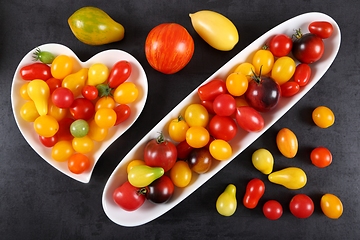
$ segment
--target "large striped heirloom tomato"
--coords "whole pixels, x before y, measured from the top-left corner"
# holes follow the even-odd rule
[[[182,26],[176,23],[162,23],[151,30],[148,35],[146,39],[145,46],[145,53],[147,60],[151,66],[156,70],[165,74],[172,74],[177,72],[184,68],[188,64],[192,57],[194,52],[194,42],[191,36],[186,29]]]

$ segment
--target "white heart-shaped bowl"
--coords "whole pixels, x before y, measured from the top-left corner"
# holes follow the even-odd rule
[[[114,223],[124,226],[136,226],[144,224],[162,215],[178,204],[197,189],[229,163],[267,130],[295,104],[317,83],[330,67],[334,60],[339,50],[341,39],[341,35],[340,30],[336,22],[330,17],[321,13],[306,13],[290,19],[268,31],[236,55],[228,62],[206,80],[200,86],[210,81],[215,78],[225,79],[234,69],[239,64],[248,61],[256,50],[260,49],[273,35],[283,33],[291,36],[294,32],[294,28],[301,28],[305,34],[308,24],[314,21],[328,21],[333,25],[334,29],[333,35],[328,39],[324,40],[325,48],[323,56],[318,62],[311,64],[312,72],[312,78],[309,83],[305,86],[294,96],[287,98],[281,98],[279,103],[276,108],[269,112],[263,114],[265,125],[263,129],[259,132],[246,132],[239,129],[237,135],[230,142],[233,151],[230,159],[225,161],[216,161],[208,172],[201,174],[193,174],[190,184],[184,188],[175,188],[173,196],[168,202],[161,204],[153,204],[147,200],[139,209],[130,212],[122,209],[113,201],[113,194],[114,190],[127,180],[126,166],[132,159],[143,159],[143,150],[147,142],[157,137],[159,132],[163,132],[166,138],[170,139],[167,133],[168,124],[172,119],[177,118],[189,104],[193,103],[200,102],[197,92],[198,88],[195,89],[157,124],[150,132],[146,134],[122,160],[111,175],[105,186],[102,199],[103,207],[106,214]]]
[[[126,131],[130,128],[140,115],[146,103],[148,92],[148,84],[147,77],[143,68],[139,62],[130,54],[121,50],[112,49],[101,52],[95,55],[85,62],[81,62],[74,52],[64,45],[53,43],[49,43],[37,47],[33,49],[26,54],[19,64],[15,72],[12,83],[11,96],[13,114],[20,131],[30,146],[46,161],[51,165],[66,175],[82,183],[88,183],[96,163],[105,150],[118,138]],[[121,60],[126,60],[130,62],[132,66],[132,73],[127,81],[132,82],[138,87],[139,93],[137,100],[129,105],[131,109],[131,114],[129,118],[120,124],[109,129],[108,135],[104,141],[100,142],[94,141],[94,147],[93,151],[87,154],[91,160],[91,168],[80,174],[74,174],[68,170],[67,161],[63,162],[59,162],[52,159],[51,154],[51,149],[44,146],[40,141],[33,127],[33,123],[23,120],[20,114],[20,108],[26,101],[20,95],[20,88],[26,82],[21,77],[19,72],[22,67],[27,65],[33,63],[33,52],[38,48],[43,51],[48,51],[56,55],[64,54],[73,57],[77,63],[73,71],[74,72],[83,68],[89,68],[92,64],[99,63],[103,63],[110,69],[117,62]]]

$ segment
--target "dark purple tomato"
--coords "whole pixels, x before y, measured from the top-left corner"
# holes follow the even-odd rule
[[[210,153],[209,148],[194,148],[191,152],[188,158],[188,163],[191,170],[199,174],[201,174],[207,172],[210,168],[213,161],[213,158],[211,154]]]
[[[168,201],[171,197],[173,195],[174,189],[174,185],[172,181],[167,175],[164,175],[154,181],[149,185],[145,188],[145,198],[154,203],[164,203]]]
[[[300,30],[297,30],[296,34],[295,35],[296,39],[294,40],[293,45],[292,52],[294,57],[301,62],[309,64],[318,61],[322,56],[324,52],[324,44],[322,39],[316,35],[311,33],[302,34]]]
[[[259,75],[258,77],[254,75],[252,80],[249,83],[247,91],[245,93],[245,98],[248,104],[256,110],[260,112],[266,112],[276,107],[280,98],[281,92],[279,84],[269,77]]]

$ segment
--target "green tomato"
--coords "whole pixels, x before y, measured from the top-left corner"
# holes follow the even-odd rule
[[[273,170],[274,160],[273,156],[269,150],[262,148],[257,150],[252,154],[252,162],[255,168],[264,174],[270,174]]]
[[[73,136],[77,138],[79,138],[83,137],[87,135],[89,131],[89,125],[86,120],[80,119],[76,119],[70,126],[70,131]]]
[[[33,58],[35,62],[36,61],[38,60],[46,64],[51,64],[55,58],[55,57],[51,52],[45,51],[41,51],[38,47],[33,54]]]

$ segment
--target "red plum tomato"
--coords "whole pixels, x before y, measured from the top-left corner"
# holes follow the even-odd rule
[[[263,129],[264,125],[264,120],[261,114],[258,112],[253,108],[249,106],[241,106],[237,108],[236,115],[236,121],[240,127],[246,131],[251,132],[257,132]]]
[[[310,33],[314,34],[323,39],[329,38],[332,35],[333,31],[333,26],[330,22],[324,21],[314,21],[309,24],[308,29]]]
[[[212,101],[219,95],[227,92],[226,82],[221,79],[214,79],[204,84],[198,88],[198,95],[201,101]]]

